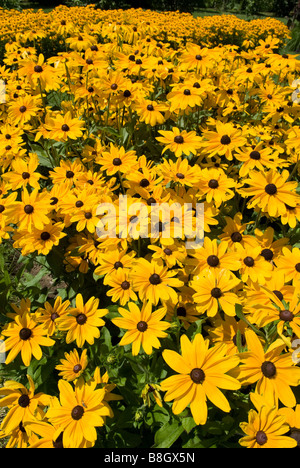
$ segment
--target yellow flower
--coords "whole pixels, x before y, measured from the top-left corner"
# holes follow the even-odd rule
[[[208,399],[216,406],[225,412],[230,412],[230,406],[226,398],[219,388],[229,390],[238,390],[241,384],[234,378],[227,374],[238,365],[239,361],[238,356],[225,356],[227,348],[226,345],[221,343],[210,348],[208,340],[205,340],[199,332],[191,342],[186,335],[182,336],[180,341],[181,349],[181,354],[171,350],[163,350],[163,357],[166,362],[177,374],[172,376],[161,382],[161,386],[162,390],[167,392],[164,398],[167,402],[174,400],[172,407],[174,414],[179,414],[189,405],[196,424],[204,425],[207,420],[208,412],[206,400]]]
[[[162,320],[166,312],[165,308],[161,308],[153,312],[152,311],[152,305],[150,302],[144,303],[141,311],[135,303],[129,301],[128,306],[129,310],[120,307],[118,310],[122,317],[112,319],[113,323],[120,328],[123,328],[127,330],[119,344],[122,346],[132,344],[132,355],[135,356],[139,354],[141,346],[145,353],[149,355],[152,354],[153,348],[159,349],[161,345],[159,339],[167,337],[169,335],[164,331],[171,327],[169,323]]]

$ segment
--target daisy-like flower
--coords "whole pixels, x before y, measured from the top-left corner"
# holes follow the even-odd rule
[[[108,405],[104,400],[105,394],[105,389],[96,389],[97,384],[94,381],[87,384],[76,384],[74,389],[70,383],[64,380],[60,380],[58,384],[60,395],[59,399],[52,399],[50,408],[48,410],[46,415],[50,423],[60,428],[63,433],[63,446],[66,448],[79,448],[86,442],[93,446],[97,438],[97,434],[96,427],[100,427],[104,425],[104,418],[111,415],[111,411]]]
[[[147,355],[152,354],[153,348],[158,349],[161,347],[159,339],[167,337],[168,335],[165,331],[170,327],[170,323],[162,320],[164,318],[166,311],[164,307],[152,312],[152,304],[148,302],[144,304],[141,310],[135,303],[129,301],[128,306],[129,310],[122,308],[117,309],[122,317],[118,317],[111,320],[119,328],[127,330],[119,343],[122,346],[132,344],[132,355],[135,356],[139,354],[141,347]]]
[[[70,301],[67,300],[63,302],[61,297],[59,295],[55,300],[54,304],[52,305],[47,301],[45,303],[43,308],[39,308],[37,312],[38,316],[37,317],[38,322],[43,324],[44,329],[46,329],[49,336],[51,336],[55,333],[57,329],[55,321],[59,318],[68,314],[68,310],[70,306]]]
[[[186,130],[180,131],[177,127],[173,127],[171,131],[159,130],[159,133],[163,136],[155,138],[160,142],[165,145],[162,154],[163,154],[168,150],[175,154],[176,157],[179,157],[183,155],[189,156],[190,152],[191,153],[196,156],[197,151],[200,147],[201,137],[198,136],[195,131],[186,132]]]
[[[157,259],[150,262],[143,258],[139,258],[132,267],[129,278],[131,278],[133,290],[137,292],[141,300],[149,301],[156,306],[160,300],[164,301],[170,298],[176,302],[177,297],[177,293],[175,288],[180,288],[184,284],[181,280],[173,277],[177,274],[177,270],[168,270],[161,260]]]
[[[234,197],[235,193],[232,189],[236,187],[236,182],[231,178],[227,176],[225,172],[221,169],[213,168],[206,168],[201,171],[200,176],[200,180],[198,185],[199,191],[198,198],[204,198],[205,196],[205,201],[208,203],[214,202],[217,208],[223,203]]]
[[[27,422],[35,421],[43,418],[44,414],[42,410],[42,406],[49,404],[49,398],[46,394],[40,393],[35,394],[35,386],[32,378],[28,374],[27,377],[29,384],[29,390],[21,383],[13,381],[6,381],[0,390],[0,407],[9,407],[9,410],[2,422],[1,429],[6,436],[9,435],[18,428],[23,426]]]
[[[201,146],[205,152],[209,157],[216,155],[224,155],[227,159],[232,160],[234,151],[242,147],[246,144],[246,139],[243,135],[243,131],[236,127],[231,123],[223,123],[217,120],[215,131],[211,130],[204,131]]]
[[[27,123],[30,119],[38,114],[40,107],[39,99],[28,95],[25,95],[15,100],[10,104],[8,112],[9,123],[16,125],[23,125]]]
[[[207,235],[204,239],[204,243],[202,247],[193,252],[188,253],[193,258],[187,259],[186,265],[190,265],[194,268],[191,272],[194,276],[202,273],[204,274],[209,270],[218,272],[222,269],[233,271],[238,271],[241,266],[240,255],[234,252],[228,251],[228,244],[224,241],[219,243],[216,239],[211,240]]]
[[[164,159],[162,163],[159,168],[159,172],[163,177],[163,181],[166,186],[169,182],[173,182],[181,186],[193,187],[199,182],[200,178],[200,170],[199,165],[191,166],[186,158],[179,158],[174,162],[171,160]]]
[[[139,103],[135,105],[135,110],[139,116],[139,120],[142,122],[153,127],[154,126],[163,124],[165,122],[165,118],[164,113],[168,111],[169,107],[164,103],[160,103],[146,99],[139,101]]]
[[[296,399],[291,387],[295,387],[299,385],[300,375],[300,368],[296,366],[292,359],[292,356],[290,352],[282,354],[282,350],[287,346],[284,342],[279,344],[275,342],[265,351],[261,342],[255,332],[249,329],[245,331],[245,334],[248,351],[240,354],[241,364],[237,372],[237,377],[243,386],[251,385],[255,384],[256,391],[267,399],[275,398],[276,403],[279,399],[283,405],[289,407],[294,407],[296,404]]]
[[[230,316],[235,316],[235,305],[241,302],[239,297],[234,291],[242,282],[228,270],[221,270],[216,274],[209,270],[205,275],[200,275],[193,278],[190,282],[190,287],[195,291],[193,298],[197,306],[197,309],[201,314],[206,312],[208,317],[214,317],[218,312],[220,307],[224,312],[224,313]]]
[[[297,182],[293,181],[288,181],[290,175],[289,171],[285,170],[281,173],[275,170],[271,170],[267,172],[252,171],[249,175],[248,179],[244,180],[244,184],[248,184],[250,187],[237,189],[242,196],[251,197],[248,203],[248,208],[256,207],[267,213],[272,217],[278,217],[286,213],[286,205],[293,207],[295,207],[299,201],[299,197],[296,192]]]
[[[113,175],[119,172],[122,173],[126,173],[132,170],[136,163],[137,159],[135,151],[125,151],[124,147],[119,148],[111,143],[109,151],[103,151],[102,155],[96,158],[95,162],[101,166],[103,171],[106,171],[106,174],[109,176]]]
[[[129,280],[129,270],[125,270],[124,268],[120,267],[116,271],[109,275],[105,282],[111,288],[107,291],[106,295],[111,298],[113,302],[119,302],[121,306],[125,305],[130,301],[136,301],[139,299],[134,291],[133,291],[131,282]]]
[[[261,398],[256,393],[252,393],[250,396],[252,402],[257,409],[250,409],[248,416],[248,422],[239,423],[241,428],[246,435],[239,440],[239,444],[243,447],[250,448],[293,448],[297,446],[297,441],[288,434],[290,428],[285,410],[289,408],[283,408],[279,410],[276,404],[266,402],[265,398]]]
[[[209,341],[204,339],[199,332],[191,342],[186,335],[182,336],[180,341],[181,349],[181,354],[171,350],[163,350],[163,357],[166,362],[177,374],[170,377],[161,382],[161,386],[162,390],[167,392],[164,398],[167,402],[174,400],[172,408],[174,414],[180,414],[189,404],[195,423],[203,425],[206,423],[208,414],[207,399],[224,412],[230,412],[230,406],[228,401],[220,389],[233,390],[238,390],[241,384],[234,378],[227,374],[238,365],[239,359],[237,355],[233,356],[226,355],[227,348],[225,344],[219,344],[209,348]]]
[[[61,372],[58,373],[61,378],[70,382],[75,380],[79,378],[87,367],[88,363],[87,353],[87,349],[83,349],[83,350],[80,356],[76,348],[68,353],[66,351],[64,354],[64,359],[60,359],[60,364],[56,365],[56,369]]]
[[[2,179],[7,182],[7,188],[12,188],[10,189],[15,190],[29,186],[35,188],[40,189],[39,179],[47,179],[36,171],[39,164],[38,156],[32,152],[26,160],[18,158],[12,162],[11,167],[12,170],[2,175]]]
[[[42,230],[44,226],[49,224],[48,212],[50,211],[49,206],[49,197],[47,192],[39,192],[38,189],[34,189],[30,194],[25,187],[22,193],[22,201],[14,203],[11,207],[7,208],[7,215],[11,216],[11,218],[18,226],[20,230],[27,230],[30,234],[34,228]]]
[[[67,141],[68,139],[75,140],[83,136],[85,122],[76,117],[74,118],[72,117],[71,112],[67,111],[65,115],[57,114],[53,117],[49,117],[43,127],[48,131],[44,135],[44,137],[58,141]]]
[[[8,364],[13,361],[18,354],[21,353],[21,357],[24,364],[28,367],[33,356],[39,361],[42,357],[43,354],[41,346],[52,347],[55,343],[55,341],[49,338],[47,331],[43,326],[38,324],[36,320],[32,317],[30,313],[26,313],[22,315],[16,315],[13,322],[11,322],[3,329],[2,334],[6,337],[5,344],[5,349],[8,354],[5,363]]]
[[[44,229],[39,229],[33,228],[31,233],[26,233],[15,238],[14,247],[22,249],[22,255],[25,256],[35,251],[39,254],[46,255],[52,250],[53,246],[57,246],[62,238],[66,236],[66,234],[62,232],[64,228],[64,223],[49,223],[42,228]]]
[[[253,222],[243,223],[243,217],[242,213],[236,213],[233,218],[226,216],[224,218],[226,225],[223,230],[223,234],[220,235],[219,238],[227,242],[230,249],[234,251],[241,249],[241,248],[249,246],[249,248],[257,246],[258,244],[257,240],[253,236],[246,233],[247,226],[253,224]]]
[[[103,326],[105,323],[102,318],[108,313],[108,309],[98,309],[99,303],[99,299],[95,299],[95,297],[91,297],[85,305],[81,294],[76,295],[76,307],[70,309],[68,314],[61,317],[57,318],[56,322],[59,330],[66,332],[66,343],[70,343],[76,341],[77,347],[82,348],[86,341],[92,345],[96,339],[100,337],[100,331],[99,327]]]

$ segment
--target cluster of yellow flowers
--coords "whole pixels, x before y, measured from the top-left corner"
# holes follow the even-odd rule
[[[24,297],[19,304],[8,304],[1,330],[7,366],[20,363],[28,369],[29,387],[18,381],[6,380],[0,391],[0,406],[9,408],[1,426],[2,437],[9,437],[8,447],[94,447],[98,439],[97,429],[113,417],[112,400],[119,401],[123,396],[111,393],[119,382],[109,383],[109,373],[94,362],[103,331],[109,323],[118,328],[119,346],[133,358],[162,356],[165,373],[143,382],[142,400],[160,407],[172,404],[173,415],[180,415],[188,406],[197,426],[208,423],[210,404],[225,412],[231,412],[231,402],[249,389],[249,421],[240,423],[245,435],[239,442],[243,447],[296,447],[300,432],[299,405],[292,389],[300,384],[296,339],[300,339],[299,154],[300,144],[298,91],[300,63],[294,55],[277,52],[289,33],[284,24],[272,19],[245,22],[232,16],[201,18],[173,13],[59,7],[52,12],[0,12],[1,35],[6,47],[0,77],[5,83],[0,109],[0,242],[10,244],[25,257],[46,258],[55,254],[63,264],[66,292],[36,308],[34,298]],[[45,355],[56,359],[57,394],[36,393],[30,366],[44,363]],[[104,204],[113,207],[118,216],[115,236],[100,236],[98,227],[111,219],[98,209]],[[186,242],[194,233],[199,203],[204,207],[203,246],[191,246]],[[149,226],[154,208],[163,206],[149,237],[141,236],[141,227]],[[218,43],[221,36],[242,38],[241,46]],[[180,230],[187,206],[191,206],[191,224]],[[75,276],[79,285],[73,300],[68,295],[71,277],[73,289]],[[59,53],[46,57],[45,46],[59,47]],[[180,208],[166,221],[165,213],[175,205]],[[124,216],[119,202],[125,196],[128,210]],[[93,284],[93,294],[86,293],[85,281]]]

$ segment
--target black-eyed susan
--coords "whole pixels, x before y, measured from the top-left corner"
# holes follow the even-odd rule
[[[183,155],[189,156],[190,152],[191,153],[196,156],[197,151],[200,147],[201,137],[197,135],[195,131],[185,131],[187,130],[180,131],[180,129],[174,126],[171,131],[159,130],[159,134],[163,135],[156,138],[159,142],[165,145],[164,149],[162,151],[162,155],[168,150],[175,154],[176,157],[179,157]]]
[[[60,364],[57,365],[56,368],[59,372],[59,376],[63,379],[69,381],[69,382],[74,381],[80,377],[86,368],[88,364],[87,349],[83,349],[80,356],[76,348],[68,352],[64,352],[64,358],[60,360]]]
[[[77,347],[82,348],[86,340],[89,344],[93,344],[95,340],[100,337],[100,329],[105,323],[102,318],[107,314],[108,310],[98,308],[100,300],[92,296],[85,304],[81,294],[77,294],[76,299],[76,306],[70,309],[67,315],[57,318],[56,322],[59,330],[67,333],[66,334],[66,343],[70,343],[76,341]]]
[[[209,157],[216,155],[224,155],[227,159],[232,160],[234,151],[245,146],[247,141],[241,129],[237,128],[234,124],[230,123],[224,123],[220,121],[216,121],[215,126],[215,130],[210,130],[204,131],[202,137],[201,146],[205,152]]]
[[[124,306],[130,301],[137,301],[138,298],[135,292],[133,291],[131,282],[129,278],[130,271],[121,267],[109,275],[105,280],[105,284],[107,284],[110,288],[106,293],[108,297],[111,297],[112,302],[119,302],[120,306]]]
[[[286,204],[292,207],[296,206],[299,200],[299,197],[296,192],[297,182],[288,180],[290,176],[290,172],[284,169],[281,173],[276,170],[270,170],[267,172],[263,172],[253,171],[249,174],[249,178],[244,180],[244,184],[249,186],[238,189],[242,196],[251,197],[250,201],[248,203],[248,208],[256,207],[266,213],[273,217],[278,217],[286,213]]]
[[[177,373],[161,382],[161,389],[166,392],[164,399],[168,402],[173,400],[172,410],[174,414],[179,414],[189,405],[191,412],[196,424],[204,425],[207,421],[208,414],[207,399],[224,412],[230,412],[230,406],[228,401],[220,389],[231,390],[238,390],[241,384],[227,373],[238,366],[239,360],[238,356],[226,356],[226,345],[222,343],[209,348],[209,341],[204,339],[199,332],[191,342],[186,335],[182,336],[180,341],[181,349],[181,354],[171,350],[163,350],[163,357],[167,364]]]
[[[141,309],[134,302],[128,302],[128,309],[121,308],[117,309],[122,317],[117,317],[111,320],[119,328],[127,330],[120,341],[119,345],[123,346],[132,344],[132,355],[135,356],[139,354],[141,347],[147,355],[151,355],[153,350],[161,348],[161,344],[159,340],[168,336],[167,330],[171,324],[163,320],[166,312],[165,308],[160,308],[152,312],[152,306],[151,302],[144,302],[144,303]]]
[[[109,151],[103,151],[102,155],[97,158],[96,162],[101,166],[102,170],[107,172],[108,177],[118,173],[126,173],[131,171],[137,160],[135,151],[125,151],[125,148],[123,146],[119,148],[111,143],[110,145]]]
[[[148,301],[155,305],[157,305],[160,300],[167,300],[171,298],[176,301],[177,294],[176,289],[180,287],[184,284],[180,279],[174,278],[177,274],[177,270],[170,270],[165,266],[161,260],[153,260],[150,262],[143,258],[139,258],[132,266],[129,278],[131,278],[133,290],[137,292],[142,301]]]
[[[110,415],[110,409],[104,401],[105,393],[105,389],[96,389],[96,383],[82,384],[78,384],[73,388],[69,382],[61,379],[58,384],[60,394],[59,399],[53,398],[50,403],[50,407],[47,412],[47,419],[54,425],[59,426],[63,434],[63,446],[66,448],[79,448],[87,442],[93,446],[97,438],[97,434],[96,427],[100,427],[104,425],[104,418]]]
[[[29,366],[33,356],[39,361],[43,355],[42,346],[49,347],[54,345],[55,341],[48,337],[48,332],[43,326],[38,324],[36,320],[28,313],[21,315],[16,315],[13,322],[9,323],[2,332],[5,338],[5,350],[8,352],[5,363],[8,364],[13,361],[20,352],[22,360],[25,366]]]
[[[259,398],[256,394],[252,394],[251,399],[256,409],[250,409],[248,416],[248,422],[243,422],[239,424],[245,435],[239,440],[239,444],[243,447],[250,448],[293,448],[297,446],[297,441],[288,435],[290,427],[285,412],[281,410],[278,410],[278,407]]]
[[[63,301],[59,295],[55,300],[53,305],[47,301],[45,303],[43,308],[39,308],[37,313],[38,315],[37,319],[39,323],[43,324],[44,329],[46,330],[48,335],[50,336],[54,335],[57,330],[55,321],[59,318],[67,314],[70,306],[70,300]]]
[[[212,168],[206,168],[201,171],[200,176],[200,180],[198,184],[199,192],[198,196],[200,199],[205,198],[205,201],[208,203],[214,202],[217,208],[223,203],[233,198],[235,194],[234,188],[237,186],[235,180],[228,176],[222,169]]]
[[[1,398],[0,403],[0,407],[9,407],[9,410],[3,420],[1,425],[1,429],[6,436],[10,434],[15,430],[23,426],[27,422],[35,421],[43,418],[44,414],[42,408],[48,404],[49,404],[49,399],[48,395],[41,393],[35,393],[35,387],[33,379],[28,374],[27,377],[29,385],[29,389],[24,385],[19,382],[13,381],[12,380],[5,382],[0,391]]]
[[[220,270],[217,274],[209,270],[204,274],[193,277],[190,283],[190,287],[195,291],[193,298],[197,306],[197,309],[201,314],[206,312],[208,317],[214,317],[222,309],[226,315],[232,316],[236,316],[235,306],[241,301],[236,292],[237,288],[241,286],[241,280],[234,275],[228,270]]]
[[[261,342],[255,332],[249,329],[245,331],[245,334],[248,351],[240,355],[241,363],[237,372],[237,376],[243,386],[248,385],[255,385],[257,393],[264,395],[266,399],[270,399],[274,398],[276,402],[281,401],[285,407],[294,407],[296,404],[296,399],[291,387],[298,387],[300,376],[300,369],[293,363],[291,352],[282,353],[282,351],[287,345],[283,342],[278,343],[274,342],[265,351]]]

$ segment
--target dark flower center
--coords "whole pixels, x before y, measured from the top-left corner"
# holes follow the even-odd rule
[[[127,98],[131,96],[131,92],[129,90],[125,90],[123,94],[124,97]]]
[[[50,233],[46,232],[43,232],[40,237],[41,237],[41,240],[45,241],[49,240],[51,236]]]
[[[41,73],[43,70],[43,68],[39,65],[37,65],[34,67],[34,71],[37,73]]]
[[[209,266],[214,267],[218,266],[219,262],[219,258],[218,257],[214,255],[210,255],[207,259],[207,262]]]
[[[76,317],[76,320],[79,325],[83,325],[85,324],[87,320],[87,316],[85,314],[81,313]]]
[[[28,340],[31,336],[32,335],[32,331],[28,328],[22,328],[19,333],[19,335],[20,339],[24,341]]]
[[[256,440],[258,444],[262,446],[263,445],[267,442],[268,439],[266,434],[265,432],[260,430],[256,434]]]
[[[174,137],[174,142],[178,144],[183,144],[184,142],[184,140],[182,136],[180,135],[178,135]]]
[[[149,111],[153,111],[154,109],[153,105],[152,104],[148,104],[150,105],[147,105],[147,110]]]
[[[30,173],[26,172],[23,172],[22,174],[22,178],[25,180],[30,178]]]
[[[246,345],[246,341],[245,336],[244,334],[240,334],[241,345],[244,347]],[[232,339],[233,342],[236,347],[237,344],[237,335],[235,334]]]
[[[141,321],[137,324],[137,328],[141,333],[142,331],[142,333],[146,331],[148,327],[147,323],[145,321]]]
[[[68,125],[67,124],[63,124],[61,128],[62,131],[64,132],[68,132],[70,129]]]
[[[152,285],[157,285],[161,283],[161,279],[159,275],[155,273],[150,276],[149,280]]]
[[[255,262],[254,263],[254,259],[252,257],[248,256],[244,259],[244,264],[248,267],[253,267]]]
[[[202,60],[202,56],[199,54],[198,54],[195,56],[196,60],[200,60],[198,61]]]
[[[0,205],[0,214],[4,212],[5,208],[5,206],[4,205]]]
[[[257,151],[252,151],[250,154],[250,158],[254,160],[260,160],[261,158],[261,156],[259,152]]]
[[[124,290],[128,290],[130,287],[130,283],[127,281],[123,281],[121,285],[121,288]]]
[[[69,179],[73,178],[75,174],[74,173],[74,172],[69,170],[69,171],[66,172],[66,177]]]
[[[229,145],[231,142],[231,138],[227,135],[225,135],[221,137],[221,144],[224,145]]]
[[[27,394],[23,394],[23,396],[22,394],[18,400],[18,404],[23,408],[25,408],[29,406],[30,402],[29,396]]]
[[[81,208],[84,204],[82,201],[78,200],[75,204],[76,208]]]
[[[190,376],[191,378],[194,383],[198,384],[203,382],[205,378],[205,374],[202,369],[198,368],[195,368],[191,371]]]
[[[120,166],[122,164],[122,160],[119,158],[114,158],[113,161],[113,165],[118,166]]]
[[[82,366],[80,364],[76,364],[73,369],[74,373],[78,373],[82,370]]]
[[[277,192],[277,188],[275,184],[269,183],[271,184],[266,185],[265,190],[265,192],[269,195],[275,195]]]
[[[219,186],[219,182],[215,179],[211,179],[208,184],[209,188],[213,189],[217,189]]]
[[[180,179],[184,179],[185,178],[184,174],[180,173],[178,173],[177,172],[176,177]]]
[[[21,106],[19,109],[19,110],[21,113],[25,113],[27,109],[26,106]]]
[[[83,416],[84,412],[84,408],[82,406],[78,405],[79,406],[74,407],[71,413],[72,418],[77,421],[81,419]]]
[[[114,267],[117,271],[118,268],[123,268],[123,264],[119,261],[117,261],[116,263],[115,261]]]
[[[295,266],[296,271],[300,273],[300,263],[297,263]]]
[[[261,369],[261,370],[264,376],[268,378],[274,377],[276,373],[276,368],[272,361],[266,361],[262,364]]]
[[[145,188],[149,186],[150,184],[149,180],[144,178],[144,179],[141,180],[139,185],[143,188]]]
[[[267,248],[262,250],[261,255],[266,259],[264,260],[271,261],[273,259],[274,255],[273,251],[270,249]]]
[[[211,296],[216,299],[218,299],[222,296],[222,292],[220,288],[216,287],[211,290]]]
[[[291,322],[293,319],[293,313],[291,311],[287,310],[281,310],[280,313],[280,319],[286,322]]]
[[[187,96],[191,95],[191,91],[189,89],[185,89],[183,93],[183,94]]]
[[[86,212],[85,214],[85,218],[88,220],[92,219],[93,216],[91,212]]]
[[[231,239],[234,243],[239,242],[243,241],[242,240],[242,236],[241,233],[237,232],[234,232],[233,234],[232,232]]]
[[[51,314],[51,319],[53,323],[58,317],[59,319],[59,315],[55,312]]]
[[[172,254],[172,250],[170,248],[166,248],[165,247],[164,252],[167,256],[170,256]]]
[[[33,213],[34,211],[34,207],[30,205],[26,205],[24,208],[24,212],[29,215]]]

